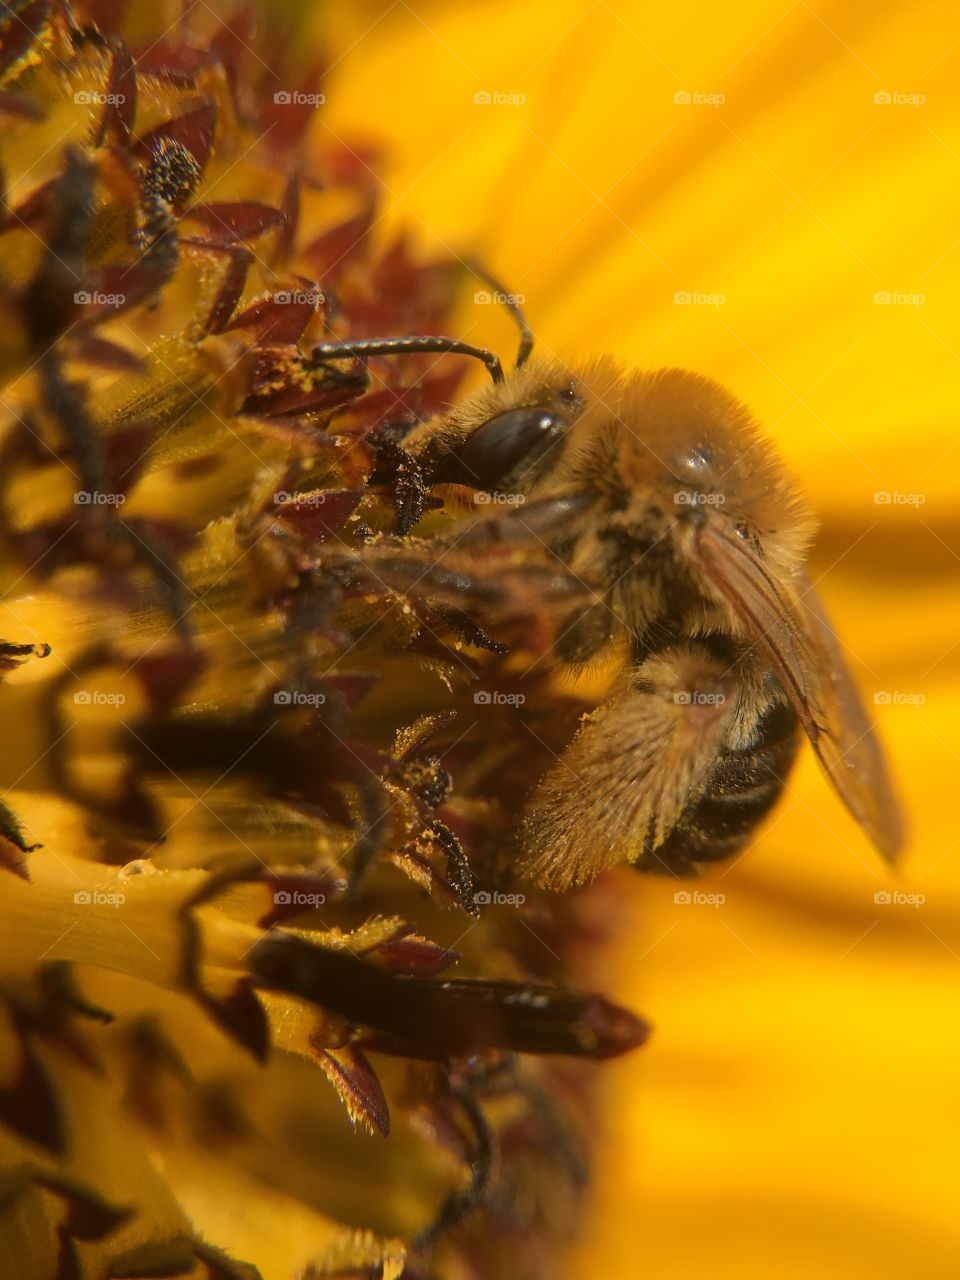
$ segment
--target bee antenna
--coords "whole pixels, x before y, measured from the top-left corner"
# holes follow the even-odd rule
[[[442,353],[462,354],[483,361],[494,383],[503,383],[504,376],[500,361],[496,354],[459,340],[440,336],[410,336],[390,338],[368,338],[327,342],[314,345],[311,352],[314,359],[321,361],[351,357],[365,360],[371,356],[400,356],[409,354]]]
[[[505,307],[519,328],[520,334],[520,342],[514,364],[515,369],[519,369],[525,364],[531,353],[534,345],[534,335],[528,325],[517,295],[507,291],[498,278],[493,275],[477,260],[469,258],[463,263],[472,274],[489,286],[493,294],[493,299]]]

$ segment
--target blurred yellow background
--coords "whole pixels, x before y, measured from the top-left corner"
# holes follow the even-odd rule
[[[317,6],[317,26],[333,56],[316,137],[387,143],[388,211],[377,233],[406,226],[423,253],[478,251],[525,302],[542,351],[613,351],[630,364],[687,366],[718,378],[752,406],[802,478],[823,522],[813,567],[894,760],[913,833],[899,876],[886,871],[805,756],[772,820],[747,854],[691,887],[722,902],[675,902],[675,884],[615,872],[629,914],[608,957],[607,991],[656,1021],[650,1048],[605,1070],[603,1153],[582,1243],[569,1263],[568,1276],[918,1278],[960,1276],[957,1086],[960,1063],[960,843],[956,815],[960,673],[957,480],[960,389],[960,99],[960,13],[952,3],[665,5],[608,2],[408,3]],[[456,335],[511,351],[516,338],[502,312],[466,299]]]

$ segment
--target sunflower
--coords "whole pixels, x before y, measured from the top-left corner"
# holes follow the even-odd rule
[[[951,85],[960,36],[937,5],[854,10],[814,3],[653,11],[637,4],[406,5],[54,4],[29,0],[3,14],[3,419],[0,430],[3,914],[0,1271],[19,1276],[553,1275],[589,1184],[589,1215],[563,1274],[942,1277],[955,1271],[952,1105],[957,882],[948,783],[956,756],[953,474],[956,441],[952,194],[960,149]],[[807,759],[749,853],[703,877],[696,897],[625,868],[560,899],[496,877],[498,847],[518,803],[593,692],[588,681],[525,680],[540,747],[508,707],[479,712],[471,691],[494,670],[503,689],[517,670],[488,632],[507,635],[514,653],[544,654],[555,619],[527,564],[469,563],[476,580],[513,589],[497,618],[354,570],[410,500],[409,481],[389,465],[393,427],[427,417],[485,375],[452,357],[318,355],[329,341],[441,331],[501,351],[514,338],[467,257],[491,264],[529,312],[542,352],[612,352],[629,365],[680,365],[718,378],[753,408],[801,478],[822,519],[814,570],[887,743],[914,828],[898,877],[884,870]],[[649,1012],[659,1032],[643,1053],[602,1069],[576,1059],[632,1048],[646,1028],[623,1008]],[[427,506],[421,528],[436,533],[447,516]]]

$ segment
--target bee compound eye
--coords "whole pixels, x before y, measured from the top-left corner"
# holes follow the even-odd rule
[[[456,453],[447,457],[434,478],[436,482],[460,483],[476,488],[493,490],[524,463],[533,461],[549,448],[564,432],[567,424],[559,415],[538,408],[522,407],[501,413],[484,423],[473,432]]]

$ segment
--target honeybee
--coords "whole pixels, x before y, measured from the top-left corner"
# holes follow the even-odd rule
[[[446,413],[414,427],[400,442],[405,461],[430,485],[458,485],[516,500],[465,532],[467,540],[533,541],[591,591],[563,622],[553,650],[557,663],[575,669],[614,652],[626,655],[611,692],[584,720],[568,748],[541,780],[519,825],[519,873],[553,889],[567,889],[620,862],[680,875],[739,851],[778,799],[804,732],[840,798],[883,856],[892,861],[903,843],[903,825],[882,752],[842,652],[804,565],[815,521],[795,482],[742,403],[709,378],[678,369],[627,371],[605,356],[566,364],[554,358],[527,359],[532,341],[518,310],[524,337],[514,370],[492,382]]]

